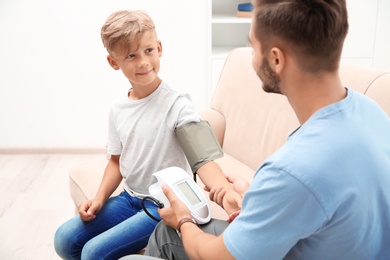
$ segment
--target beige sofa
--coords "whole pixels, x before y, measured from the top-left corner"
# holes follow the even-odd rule
[[[282,95],[270,94],[263,92],[260,81],[252,68],[251,48],[238,48],[231,52],[226,61],[218,83],[209,109],[201,112],[202,117],[210,123],[224,151],[224,157],[217,160],[217,162],[225,173],[240,175],[250,181],[255,171],[264,159],[281,146],[292,131],[298,127],[298,122],[286,98]],[[339,72],[344,85],[363,93],[377,101],[390,116],[390,74],[365,68],[342,64]],[[91,162],[76,166],[70,171],[70,186],[71,196],[76,206],[83,201],[94,196],[100,182],[107,160],[103,158],[101,161]],[[226,219],[226,214],[215,204],[211,203],[213,217],[222,219]],[[203,185],[198,178],[199,186]],[[118,188],[117,193],[122,189]]]

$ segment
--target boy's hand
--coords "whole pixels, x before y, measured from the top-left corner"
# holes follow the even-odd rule
[[[210,192],[209,196],[211,201],[215,202],[223,208],[224,208],[228,215],[229,215],[228,222],[233,222],[234,218],[238,216],[240,212],[242,204],[242,198],[244,194],[249,187],[249,183],[242,178],[237,176],[227,175],[226,177],[228,181],[232,184],[233,190],[221,187],[209,189],[205,187],[205,190]]]
[[[232,189],[227,190],[221,187],[209,189],[209,197],[211,201],[213,201],[223,208],[226,212],[229,215],[235,212],[239,212],[241,208],[242,204],[242,197],[239,193]]]
[[[89,221],[93,220],[98,212],[102,208],[103,204],[99,201],[95,199],[91,200],[84,202],[79,206],[79,213],[81,220],[85,221]]]

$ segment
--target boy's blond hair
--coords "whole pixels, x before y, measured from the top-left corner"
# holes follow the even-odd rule
[[[104,24],[101,29],[101,38],[104,46],[110,54],[119,54],[118,51],[122,52],[126,51],[126,52],[130,51],[131,45],[134,41],[139,39],[145,31],[156,29],[154,23],[150,16],[144,11],[140,10],[134,11],[126,10],[122,10],[113,13],[109,16]]]

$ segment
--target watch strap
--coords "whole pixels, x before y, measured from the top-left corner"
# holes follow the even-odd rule
[[[192,218],[190,218],[186,217],[186,218],[181,219],[177,225],[176,230],[179,232],[181,232],[180,229],[183,224],[187,222],[193,223],[194,224],[199,227],[198,223]]]

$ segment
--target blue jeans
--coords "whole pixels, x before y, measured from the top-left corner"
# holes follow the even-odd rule
[[[144,211],[142,207],[142,200],[131,196],[125,190],[117,196],[110,198],[103,207],[94,220],[87,222],[83,222],[78,215],[64,223],[56,232],[54,239],[54,246],[58,255],[64,259],[117,259],[123,256],[136,253],[145,247],[151,234],[158,222],[149,217]],[[149,213],[160,220],[156,205],[149,201],[145,201],[145,206]]]

